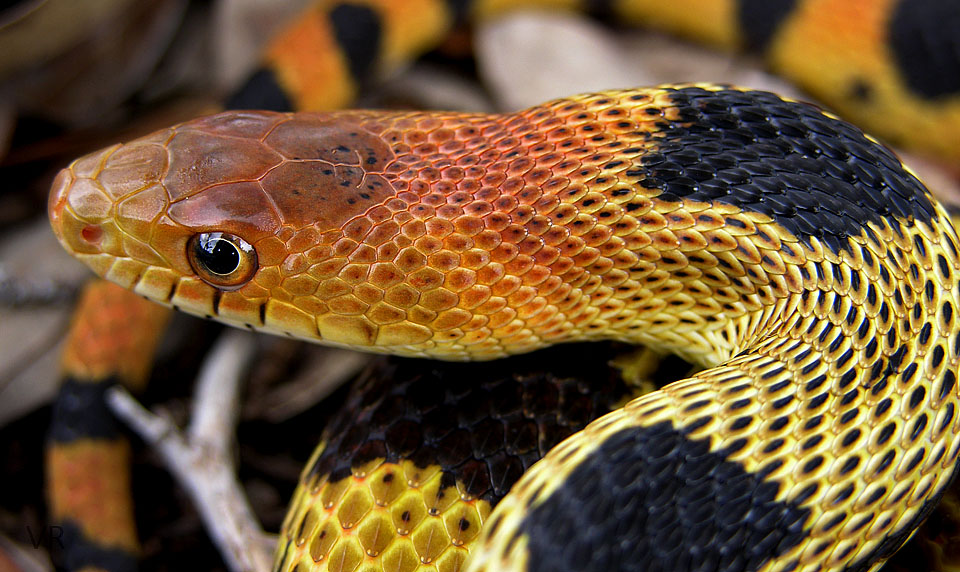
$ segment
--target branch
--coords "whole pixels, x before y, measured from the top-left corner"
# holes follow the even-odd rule
[[[255,345],[253,333],[231,330],[223,334],[206,360],[199,376],[193,407],[192,421],[186,432],[180,432],[170,418],[152,413],[139,404],[124,388],[111,388],[106,397],[115,414],[131,426],[143,439],[160,453],[168,467],[192,499],[212,538],[230,569],[239,572],[262,572],[270,569],[274,541],[265,535],[255,517],[236,475],[236,467],[232,454],[241,382],[254,354]]]

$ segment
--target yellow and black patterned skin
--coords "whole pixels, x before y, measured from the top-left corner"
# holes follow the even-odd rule
[[[528,472],[494,510],[465,562],[465,570],[702,570],[872,570],[897,549],[930,510],[954,475],[958,450],[956,369],[960,360],[957,235],[945,211],[893,154],[855,128],[812,107],[766,93],[703,84],[589,94],[503,115],[394,112],[275,113],[235,112],[199,119],[78,160],[58,177],[50,199],[50,218],[62,244],[101,275],[165,304],[249,328],[374,351],[449,359],[488,359],[570,341],[614,339],[676,353],[708,369],[630,402],[560,444]],[[316,521],[290,517],[290,530],[316,528]],[[367,552],[350,569],[366,569]]]
[[[960,42],[960,4],[951,0],[619,0],[413,0],[316,0],[269,45],[262,67],[230,101],[229,107],[283,110],[329,110],[348,106],[370,77],[394,70],[442,42],[456,24],[474,22],[521,8],[585,11],[620,25],[639,25],[664,30],[727,50],[743,50],[760,55],[771,70],[793,82],[840,115],[887,141],[937,157],[955,169],[960,157]]]
[[[277,551],[277,570],[329,569],[356,569],[361,562],[365,570],[459,570],[493,507],[532,464],[565,438],[640,393],[624,381],[618,368],[608,365],[619,353],[608,345],[584,344],[571,347],[558,347],[502,360],[471,364],[392,358],[379,360],[358,379],[341,411],[327,424],[322,444],[305,470],[284,527],[285,534]],[[586,361],[581,352],[592,355]]]

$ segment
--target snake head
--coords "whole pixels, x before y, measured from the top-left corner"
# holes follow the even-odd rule
[[[229,112],[190,121],[125,144],[116,145],[78,159],[57,176],[49,199],[49,215],[55,233],[65,248],[102,276],[158,302],[237,325],[349,346],[389,346],[423,342],[428,336],[426,328],[405,321],[403,308],[380,302],[402,278],[400,269],[377,266],[376,248],[398,233],[389,209],[381,205],[396,195],[383,170],[395,154],[383,139],[358,123],[356,114],[283,114],[268,112]],[[395,304],[416,302],[418,295],[407,288],[393,289]],[[386,258],[397,257],[398,249],[386,245],[381,253]],[[378,277],[366,288],[355,288],[368,274]]]

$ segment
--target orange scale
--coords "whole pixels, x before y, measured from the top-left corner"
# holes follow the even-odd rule
[[[460,257],[455,253],[443,250],[429,256],[427,261],[430,267],[437,269],[441,272],[448,273],[460,266]]]
[[[613,236],[609,240],[598,247],[602,255],[607,258],[611,259],[618,254],[624,249],[624,241],[618,237]]]
[[[363,240],[369,232],[373,225],[372,221],[365,217],[360,216],[354,219],[346,224],[343,228],[344,236],[351,240],[359,242]]]
[[[478,136],[480,132],[476,126],[472,125],[464,125],[456,128],[455,132],[458,139],[467,139]]]
[[[532,302],[537,296],[537,291],[535,288],[528,286],[521,286],[507,297],[508,302],[511,307],[517,308],[519,313],[523,306]]]
[[[519,207],[519,202],[517,198],[508,194],[503,196],[498,196],[493,203],[493,206],[496,210],[490,214],[501,217],[501,218]]]
[[[428,309],[418,305],[412,307],[407,310],[407,320],[415,324],[419,324],[424,325],[429,324],[437,317],[437,312]]]
[[[366,212],[365,216],[375,223],[379,223],[391,220],[393,216],[391,210],[384,206],[379,205],[373,207]]]
[[[539,236],[544,245],[555,247],[559,245],[570,238],[570,230],[566,226],[554,225]],[[565,205],[561,205],[558,210],[560,214],[564,214],[564,220],[570,220],[564,211]]]
[[[366,313],[370,306],[352,294],[348,294],[328,300],[327,305],[332,313],[344,315],[358,315]]]
[[[338,258],[328,259],[330,255],[326,255],[321,262],[313,264],[307,272],[311,275],[319,279],[333,278],[338,275],[340,271],[347,263],[346,258]]]
[[[478,270],[477,275],[478,283],[486,285],[491,285],[495,284],[504,278],[505,274],[505,270],[502,264],[494,262],[483,267]]]
[[[507,241],[502,243],[491,252],[491,261],[499,263],[508,263],[516,258],[519,254],[519,249],[516,244]],[[510,240],[506,236],[504,240]]]
[[[411,128],[403,131],[402,135],[404,143],[411,146],[416,146],[425,143],[428,139],[428,135],[420,130]]]
[[[340,257],[347,257],[358,248],[359,245],[358,241],[348,238],[343,238],[333,243],[333,256]]]
[[[569,257],[571,258],[581,253],[586,247],[586,243],[580,236],[572,236],[559,246],[562,256]]]
[[[534,205],[537,212],[542,215],[548,215],[554,211],[560,204],[560,198],[555,194],[549,193],[543,195]]]
[[[369,266],[365,264],[348,264],[343,267],[338,276],[346,283],[355,285],[367,281],[369,270]]]
[[[524,185],[521,190],[517,193],[517,197],[522,206],[528,207],[528,218],[533,216],[537,211],[533,205],[539,202],[543,194],[542,190],[536,186]],[[522,215],[518,212],[517,217]]]
[[[489,213],[492,208],[488,203],[473,203],[465,210],[470,211],[470,214],[460,217],[455,221],[454,225],[457,232],[471,237],[480,233],[484,227],[484,222],[482,216]]]
[[[529,271],[523,274],[522,281],[524,285],[533,286],[539,285],[546,281],[551,275],[550,269],[544,266],[534,265]]]
[[[437,143],[442,143],[456,139],[456,133],[452,128],[439,126],[429,134],[429,141]]]
[[[522,280],[518,276],[512,275],[505,275],[501,280],[491,285],[491,291],[493,295],[506,297],[517,291],[522,285]]]
[[[579,183],[588,183],[599,177],[600,171],[597,167],[587,164],[583,161],[579,161],[580,166],[578,170],[570,172],[569,177],[571,180]]]
[[[321,281],[315,296],[322,300],[328,300],[348,293],[352,291],[352,287],[342,280],[337,278]]]
[[[474,248],[474,241],[467,235],[459,233],[454,233],[443,240],[443,248],[454,253],[460,254]],[[461,260],[461,265],[463,265]]]
[[[460,308],[451,308],[451,309],[440,311],[436,319],[432,322],[431,327],[438,332],[445,332],[458,328],[462,330],[462,327],[469,322],[473,315],[469,312]],[[460,335],[464,334],[461,330]]]
[[[509,136],[501,139],[495,142],[495,150],[501,153],[505,153],[512,151],[521,146],[521,142],[517,137]]]
[[[542,336],[544,331],[551,329],[555,329],[563,319],[557,312],[559,311],[553,306],[547,306],[536,314],[526,319],[526,323],[528,327],[536,330],[538,336]]]
[[[451,140],[442,142],[438,147],[438,151],[441,153],[457,160],[459,165],[459,160],[466,152],[466,146],[463,140],[453,139]]]
[[[408,284],[425,292],[432,289],[439,288],[443,282],[443,274],[432,268],[422,268],[408,277]]]
[[[414,243],[414,248],[422,253],[426,255],[439,251],[442,247],[443,243],[441,239],[434,236],[424,236],[417,239]]]
[[[491,299],[492,293],[490,288],[485,285],[479,285],[474,283],[459,293],[459,306],[468,309],[474,309],[484,304]]]
[[[476,270],[488,264],[490,260],[490,256],[488,251],[482,248],[472,248],[461,253],[461,264],[463,267]]]
[[[418,180],[414,180],[409,183],[409,191],[419,196],[427,194],[431,191],[429,184],[423,181]],[[415,173],[411,173],[405,178],[411,179],[415,179],[416,175]]]
[[[438,217],[448,220],[453,220],[463,215],[463,209],[456,205],[447,204],[439,207],[436,210]]]
[[[551,304],[555,304],[564,299],[569,294],[572,289],[571,285],[567,283],[559,276],[551,275],[539,286],[538,290],[541,296],[545,297]]]
[[[114,152],[108,156],[99,175],[100,182],[113,199],[117,199],[128,194],[157,183],[163,176],[167,169],[168,152],[162,145],[145,143],[142,139],[132,143],[121,146]],[[80,169],[75,168],[76,174],[80,176]]]
[[[394,259],[402,248],[409,246],[412,243],[405,237],[399,236],[392,242],[388,242],[379,246],[376,250],[376,259],[379,261],[389,261]]]
[[[591,265],[601,258],[600,252],[596,248],[588,247],[575,256],[572,257],[576,266],[582,267],[586,267]]]
[[[284,160],[281,156],[259,141],[245,139],[230,139],[230,146],[225,145],[223,137],[182,128],[174,136],[167,145],[168,156],[173,157],[162,183],[174,200],[192,194],[215,183],[255,181]]]
[[[506,169],[506,164],[498,160],[505,154],[502,150],[495,148],[489,148],[486,141],[481,141],[478,146],[483,148],[483,150],[480,154],[480,164],[487,165],[487,171],[502,171]]]
[[[444,288],[451,290],[453,292],[461,292],[473,286],[476,282],[476,272],[467,268],[458,267],[448,272],[444,284]]]
[[[566,274],[571,268],[575,267],[575,263],[573,259],[567,256],[559,256],[554,262],[549,265],[551,273],[558,276]]]
[[[451,222],[447,220],[435,218],[431,218],[426,221],[426,226],[427,232],[430,236],[438,238],[443,238],[449,235],[453,232],[453,226]]]
[[[396,267],[393,271],[398,275],[401,273],[408,273],[416,270],[426,265],[426,257],[422,250],[414,247],[408,247],[400,251],[395,259]]]
[[[525,156],[521,156],[510,161],[506,170],[506,174],[511,177],[517,177],[525,175],[535,168],[536,164],[532,158]]]
[[[283,261],[279,268],[283,277],[306,273],[310,267],[309,263],[303,255],[299,254],[289,254]]]
[[[369,283],[379,288],[384,289],[389,288],[402,281],[404,272],[397,266],[392,263],[386,262],[372,264],[369,274]]]
[[[449,205],[455,205],[460,206],[474,199],[472,194],[457,189],[456,185],[451,184],[447,181],[443,181],[441,187],[441,182],[434,186],[434,190],[445,197],[445,202]]]
[[[550,246],[542,246],[533,256],[534,260],[538,265],[549,266],[560,257],[560,251],[558,248]]]
[[[399,198],[388,199],[383,205],[393,213],[405,212],[408,207],[408,203],[403,200]]]
[[[366,244],[361,244],[354,252],[350,254],[348,258],[351,263],[371,263],[376,261],[376,250],[372,247]]]
[[[415,289],[409,285],[405,284],[400,284],[388,289],[384,295],[384,301],[400,308],[409,308],[417,304],[420,298],[420,293]]]
[[[583,236],[585,244],[589,247],[593,247],[601,245],[609,240],[612,236],[612,229],[603,225],[599,225]]]
[[[621,285],[629,280],[629,273],[621,269],[617,269],[611,268],[603,273],[603,285],[609,287],[614,288]]]
[[[426,132],[434,131],[443,127],[444,123],[444,119],[437,117],[425,117],[417,121],[417,127],[422,130]]]
[[[397,198],[402,201],[407,205],[413,205],[419,203],[420,199],[420,195],[411,191],[398,189]],[[393,186],[397,187],[403,184],[397,181]]]
[[[541,184],[542,188],[549,194],[558,196],[566,190],[570,186],[570,181],[564,177],[551,177]]]
[[[364,303],[371,304],[377,303],[383,299],[383,289],[382,289],[370,284],[360,284],[354,289],[353,294]]]
[[[515,195],[521,191],[525,187],[524,181],[520,178],[512,177],[504,180],[502,184],[500,184],[500,189],[503,194],[510,195]]]
[[[639,258],[636,253],[626,249],[626,247],[609,258],[613,260],[615,268],[631,269],[636,268],[639,263]]]
[[[454,181],[455,182],[463,180],[465,176],[464,169],[459,166],[451,166],[444,168],[441,172],[441,177],[446,180]]]

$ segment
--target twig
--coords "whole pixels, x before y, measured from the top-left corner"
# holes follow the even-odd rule
[[[149,412],[121,387],[114,388],[107,395],[108,402],[115,413],[161,454],[170,470],[191,497],[212,538],[230,569],[239,572],[260,572],[270,569],[272,548],[253,514],[241,485],[237,480],[235,463],[231,454],[237,416],[240,386],[254,351],[254,336],[248,332],[230,330],[219,339],[206,361],[199,377],[191,424],[185,432],[181,432],[169,418]]]
[[[30,548],[19,544],[4,535],[0,534],[0,570],[7,570],[19,572],[52,572],[54,568],[48,554],[44,551]]]
[[[280,423],[307,410],[328,396],[354,376],[372,360],[370,355],[350,350],[334,348],[316,348],[310,354],[304,366],[300,368],[301,373],[265,395],[263,399],[258,400],[243,409],[244,416],[257,416],[271,423]]]

